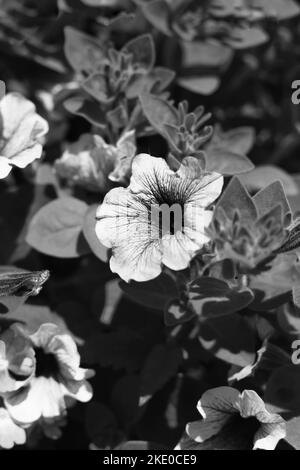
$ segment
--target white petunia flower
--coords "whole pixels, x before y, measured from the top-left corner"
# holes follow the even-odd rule
[[[36,109],[34,104],[18,93],[9,93],[4,96],[0,102],[0,118],[1,122],[0,143],[0,179],[6,178],[14,166],[24,168],[35,160],[41,157],[42,151],[42,146],[41,139],[48,131],[48,122],[36,113]]]
[[[110,269],[125,280],[147,281],[161,274],[162,264],[174,270],[185,269],[194,255],[209,240],[205,232],[212,218],[212,212],[206,208],[217,199],[221,192],[223,184],[223,177],[217,173],[202,173],[195,170],[195,158],[187,158],[176,172],[171,170],[164,159],[155,157],[145,154],[140,154],[134,158],[132,166],[132,175],[129,187],[112,189],[105,197],[103,203],[98,209],[97,214],[96,233],[99,240],[103,245],[112,249],[112,256],[110,260]]]
[[[176,449],[223,450],[251,449],[274,450],[280,440],[284,438],[286,434],[286,427],[284,419],[278,414],[271,413],[266,409],[266,405],[256,392],[252,390],[245,390],[241,393],[236,389],[229,387],[219,387],[207,391],[203,395],[197,406],[199,412],[203,419],[200,421],[189,423],[186,428],[186,435],[176,447]]]
[[[134,130],[124,134],[119,140],[115,146],[106,143],[103,138],[98,135],[87,134],[83,134],[78,141],[72,144],[66,149],[61,158],[55,162],[56,173],[62,178],[75,185],[83,187],[91,191],[104,193],[111,189],[113,183],[124,184],[128,184],[130,175],[132,160],[136,152],[135,137]]]
[[[80,368],[80,357],[75,342],[68,334],[62,333],[55,324],[42,324],[35,333],[29,336],[36,356],[36,368],[35,375],[26,386],[14,393],[5,396],[5,405],[12,418],[18,423],[26,426],[41,419],[46,422],[52,419],[63,417],[66,413],[67,407],[75,401],[86,402],[92,398],[92,388],[86,379],[94,375],[92,370]]]

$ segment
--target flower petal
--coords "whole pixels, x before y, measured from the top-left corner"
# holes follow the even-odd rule
[[[7,409],[9,413],[13,420],[20,424],[27,425],[32,423],[36,421],[41,417],[42,413],[42,407],[44,396],[44,392],[43,385],[42,381],[33,378],[31,382],[28,386],[21,389],[15,393],[7,395],[4,401]]]
[[[223,176],[217,173],[207,173],[200,179],[193,180],[191,183],[193,186],[193,191],[190,191],[191,196],[187,202],[195,204],[204,208],[206,208],[216,200],[220,195],[222,191],[224,180]],[[177,173],[180,174],[180,168]]]
[[[240,413],[243,418],[255,417],[261,423],[261,426],[254,436],[254,449],[274,450],[280,439],[285,438],[286,432],[286,427],[284,419],[280,415],[268,412],[264,402],[254,390],[246,390],[241,394],[239,402]]]
[[[42,146],[39,140],[48,132],[49,128],[47,121],[40,116],[35,111],[35,107],[33,103],[17,93],[9,93],[0,101],[0,113],[2,121],[1,154],[5,157],[10,160],[10,164],[22,168],[26,167],[30,163],[41,156],[42,152]]]
[[[271,422],[268,424],[262,424],[260,428],[256,433],[254,437],[254,445],[253,449],[271,450],[275,449],[279,441],[286,436],[286,423],[280,416],[277,422]]]
[[[146,154],[139,154],[133,159],[132,166],[132,174],[129,187],[131,192],[137,194],[144,193],[150,196],[153,196],[152,192],[153,188],[155,189],[157,185],[157,181],[159,181],[169,177],[176,175],[169,167],[165,160],[161,158],[157,158]]]
[[[41,158],[42,152],[42,145],[38,143],[33,146],[20,151],[20,153],[9,160],[10,161],[12,166],[15,166],[19,168],[24,168],[37,159]]]
[[[143,281],[152,279],[160,274],[161,270],[161,262],[162,258],[158,228],[154,226],[149,226],[149,213],[143,201],[132,195],[126,188],[115,188],[107,194],[102,204],[98,209],[96,216],[98,220],[96,224],[96,234],[101,243],[106,246],[113,249],[113,254],[110,261],[110,267],[112,271],[118,273],[121,278],[128,282],[131,279],[139,281]]]
[[[191,423],[188,424],[186,429],[188,436],[198,442],[202,442],[219,433],[219,432],[224,426],[234,413],[238,413],[237,402],[239,398],[239,394],[238,390],[228,387],[220,387],[211,389],[204,393],[197,405],[198,410],[204,420]]]
[[[26,435],[25,430],[21,428],[16,424],[14,422],[9,415],[9,414],[5,408],[0,408],[0,448],[11,449],[15,444],[20,445],[24,444],[26,440]]]
[[[12,169],[12,167],[8,158],[1,156],[0,157],[0,179],[2,179],[8,176]]]
[[[35,112],[35,107],[33,103],[25,98],[20,94],[15,92],[6,94],[0,102],[0,113],[2,118],[3,126],[3,131],[2,131],[4,139],[6,140],[10,139],[13,134],[18,127],[26,118],[28,116]]]
[[[67,396],[71,397],[81,402],[86,402],[90,401],[93,395],[93,390],[89,382],[85,381],[75,382],[77,381],[69,381],[68,383],[62,384],[62,388],[64,392],[64,395]]]
[[[187,268],[191,259],[196,251],[199,249],[198,245],[194,244],[181,232],[178,232],[174,235],[165,235],[162,239],[162,243],[163,255],[162,260],[163,264],[171,269],[176,270],[181,270]],[[191,245],[193,245],[192,250]]]

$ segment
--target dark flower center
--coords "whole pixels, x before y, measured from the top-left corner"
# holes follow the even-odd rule
[[[184,232],[184,215],[185,205],[193,191],[194,188],[192,184],[189,184],[184,180],[175,177],[167,178],[163,181],[155,174],[147,179],[146,185],[149,189],[150,198],[147,202],[143,201],[143,202],[147,207],[149,215],[149,223],[154,224],[159,227],[160,238],[167,234],[173,235],[178,231]]]
[[[214,436],[203,443],[199,445],[199,449],[206,450],[252,450],[254,443],[254,437],[261,424],[254,416],[246,419],[235,413],[228,421],[216,436]]]
[[[44,377],[55,377],[59,372],[59,365],[57,360],[54,354],[49,353],[45,353],[45,351],[41,348],[37,348],[35,349],[36,361],[36,376],[39,377],[43,376]]]

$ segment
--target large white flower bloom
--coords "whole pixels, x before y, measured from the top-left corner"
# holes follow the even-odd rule
[[[26,386],[14,393],[5,396],[5,405],[12,418],[18,423],[26,426],[41,419],[46,422],[65,416],[67,407],[75,401],[88,402],[92,397],[92,388],[86,379],[90,378],[93,374],[91,370],[80,368],[80,357],[75,342],[68,334],[62,333],[55,324],[42,324],[34,334],[30,335],[30,339],[35,352],[36,360],[36,370],[35,375]]]
[[[223,450],[251,449],[274,450],[280,440],[284,438],[286,434],[286,427],[284,419],[278,414],[270,413],[266,408],[265,404],[255,391],[251,390],[245,390],[241,393],[236,389],[229,387],[219,387],[207,391],[203,395],[197,406],[199,412],[203,419],[200,421],[189,423],[186,428],[186,435],[177,446],[176,449]]]
[[[9,93],[4,96],[0,102],[0,118],[1,122],[0,145],[0,179],[5,178],[10,172],[14,166],[24,168],[36,159],[40,158],[42,151],[42,146],[41,139],[48,131],[48,122],[36,113],[36,109],[34,104],[18,93]]]
[[[205,232],[212,218],[212,211],[206,209],[220,195],[223,184],[223,177],[216,173],[203,173],[195,171],[195,159],[187,158],[176,172],[171,170],[164,159],[155,157],[145,154],[140,154],[134,158],[132,166],[132,176],[128,188],[114,188],[107,194],[97,212],[96,234],[102,244],[112,249],[112,256],[110,260],[111,271],[118,273],[125,280],[147,281],[154,278],[160,274],[163,265],[175,270],[185,269],[196,252],[209,240]]]

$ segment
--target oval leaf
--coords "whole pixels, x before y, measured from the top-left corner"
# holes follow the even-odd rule
[[[70,258],[77,257],[88,252],[88,248],[82,236],[82,231],[85,216],[88,206],[83,202],[77,199],[68,197],[55,200],[44,206],[35,214],[30,223],[26,240],[29,245],[42,253],[52,256],[62,258]]]

